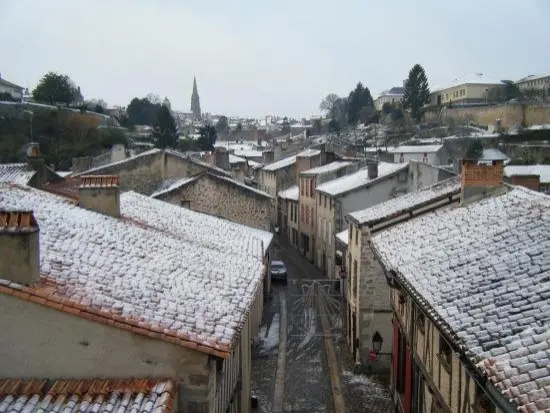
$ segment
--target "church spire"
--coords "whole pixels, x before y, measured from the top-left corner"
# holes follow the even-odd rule
[[[201,112],[200,103],[197,86],[196,79],[196,77],[194,77],[193,84],[193,90],[191,98],[191,112],[192,112],[195,119],[201,119]]]

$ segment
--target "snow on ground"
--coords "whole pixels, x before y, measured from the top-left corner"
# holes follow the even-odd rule
[[[275,314],[271,322],[262,326],[259,333],[260,347],[260,354],[264,354],[277,349],[279,342],[280,320],[280,314]]]

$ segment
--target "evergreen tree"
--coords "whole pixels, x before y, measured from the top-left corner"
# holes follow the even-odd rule
[[[416,63],[410,71],[408,78],[405,83],[404,92],[402,100],[403,107],[410,110],[412,118],[420,122],[421,114],[421,110],[424,105],[430,101],[430,94],[427,77],[422,66]]]
[[[354,126],[361,118],[361,114],[369,113],[374,111],[373,99],[369,89],[363,86],[361,82],[359,82],[354,90],[349,93],[348,100],[348,122]]]
[[[175,122],[168,107],[162,104],[158,110],[153,132],[153,136],[155,141],[155,146],[159,148],[164,148],[168,147],[172,148],[176,148],[178,144],[177,130]]]
[[[197,140],[197,145],[201,151],[210,151],[214,150],[214,145],[217,139],[217,133],[215,127],[211,125],[205,125],[199,129],[200,136]]]
[[[228,118],[225,116],[220,116],[217,123],[216,124],[216,130],[218,134],[218,135],[223,136],[227,135],[229,132],[229,125]]]
[[[289,121],[287,117],[284,117],[283,120],[281,132],[284,134],[286,134],[290,133],[290,125]]]
[[[79,88],[75,87],[73,81],[66,75],[62,75],[54,72],[50,72],[43,76],[39,83],[32,93],[34,100],[38,102],[54,105],[58,103],[63,103],[68,106],[72,103],[82,98],[82,96]]]

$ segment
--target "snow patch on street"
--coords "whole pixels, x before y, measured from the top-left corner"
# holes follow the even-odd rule
[[[269,352],[277,348],[279,343],[280,321],[280,316],[278,313],[274,315],[272,320],[270,324],[262,326],[259,333],[260,347],[261,347],[260,354],[264,354]]]

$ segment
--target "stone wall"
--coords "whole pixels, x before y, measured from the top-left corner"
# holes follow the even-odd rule
[[[208,174],[203,174],[191,183],[168,193],[163,194],[157,198],[177,205],[184,205],[192,210],[212,215],[255,228],[270,230],[270,212],[273,199],[266,195],[261,194],[252,189],[231,181]]]
[[[450,108],[435,109],[425,113],[425,121],[429,122],[440,121],[444,123],[448,123],[452,121],[462,123],[473,122],[481,126],[485,126],[494,125],[497,119],[501,119],[501,125],[504,129],[508,129],[514,126],[524,124],[527,126],[545,124],[550,124],[550,105],[546,104],[541,104],[504,103],[503,104],[484,106],[462,107],[457,106]]]
[[[185,178],[206,171],[208,168],[183,157],[172,153],[159,150],[160,151],[149,151],[116,163],[108,165],[85,172],[85,174],[104,175],[117,175],[119,179],[121,191],[127,191],[131,190],[145,195],[149,195],[159,188],[164,181],[168,179],[179,178]]]
[[[360,348],[359,352],[362,364],[370,371],[383,372],[389,372],[391,364],[392,340],[392,312],[389,294],[390,290],[382,267],[376,258],[371,248],[369,230],[363,226],[361,230],[361,254],[359,270],[358,301],[358,314]],[[382,349],[376,360],[370,360],[369,354],[372,348],[372,339],[376,331],[383,337]]]

